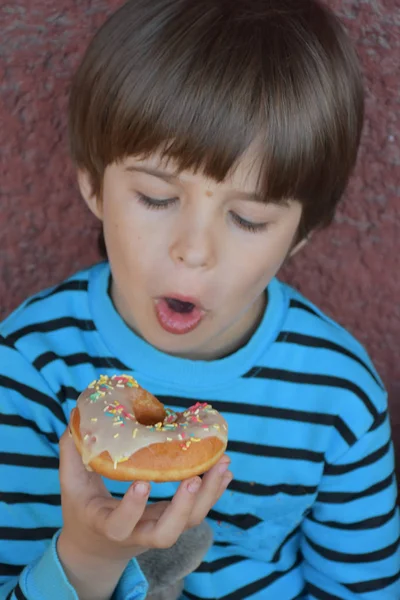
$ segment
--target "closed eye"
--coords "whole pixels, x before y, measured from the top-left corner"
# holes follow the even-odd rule
[[[175,203],[179,198],[168,198],[164,199],[154,198],[150,197],[139,192],[136,192],[136,195],[140,203],[141,203],[148,208],[154,210],[158,210],[167,208]]]
[[[242,218],[237,213],[230,211],[230,215],[235,224],[242,229],[246,231],[254,233],[264,231],[267,227],[268,223],[255,223]]]
[[[140,203],[150,210],[160,210],[165,209],[175,204],[179,200],[176,197],[160,199],[162,198],[154,198],[136,191],[136,195]],[[238,227],[245,231],[254,233],[264,231],[267,227],[268,223],[255,223],[247,220],[241,217],[235,212],[231,211],[230,214],[231,218]]]

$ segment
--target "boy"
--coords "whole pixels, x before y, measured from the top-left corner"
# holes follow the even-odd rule
[[[400,597],[399,521],[386,393],[364,349],[348,334],[295,291],[274,278],[283,263],[302,247],[310,233],[330,223],[356,159],[363,117],[363,91],[357,60],[347,37],[332,13],[314,0],[131,0],[108,21],[91,43],[73,83],[70,107],[71,144],[82,196],[102,224],[108,260],[27,301],[2,324],[0,461],[1,497],[0,598],[128,600],[145,598],[147,584],[137,560],[146,549],[171,547],[181,533],[208,518],[215,540],[199,569],[187,577],[182,599],[324,600],[394,600]],[[78,393],[102,373],[129,372],[166,404],[180,411],[196,401],[210,401],[229,422],[228,456],[201,479],[151,486],[139,481],[129,486],[86,473],[65,428]]]

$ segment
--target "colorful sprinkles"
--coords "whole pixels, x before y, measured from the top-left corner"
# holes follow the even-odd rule
[[[208,433],[210,428],[220,431],[222,426],[218,424],[208,425],[204,421],[204,413],[219,414],[206,402],[198,402],[183,412],[184,421],[179,421],[180,415],[167,407],[165,420],[145,427],[152,432],[175,432],[175,437],[166,437],[167,443],[178,439],[181,450],[186,452],[193,443],[201,442],[201,438],[185,430],[195,424]],[[100,375],[98,380],[93,380],[88,387],[90,391],[88,398],[90,404],[101,402],[104,403],[103,411],[105,416],[111,419],[113,427],[124,427],[128,422],[137,423],[135,415],[119,402],[108,398],[115,388],[121,389],[126,388],[138,388],[139,384],[132,376],[125,374],[112,376]],[[114,461],[115,470],[118,464],[129,459],[129,456],[122,456]],[[140,427],[134,427],[132,431],[132,438],[136,438]],[[97,417],[93,417],[89,420],[94,423],[98,421]],[[120,434],[117,432],[112,435],[115,440]],[[221,430],[226,431],[227,427],[224,423]],[[88,440],[89,435],[85,435],[83,439]]]

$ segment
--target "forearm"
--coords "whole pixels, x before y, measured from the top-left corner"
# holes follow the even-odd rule
[[[326,464],[323,478],[319,486],[319,494],[311,512],[307,516],[302,525],[302,550],[305,560],[304,573],[309,586],[314,586],[314,597],[321,597],[324,592],[347,600],[366,597],[370,600],[394,600],[400,598],[400,519],[397,504],[397,485],[393,474],[394,466],[388,415],[384,419],[378,418],[375,423],[351,448],[335,461]]]
[[[127,560],[107,560],[82,554],[76,551],[68,542],[62,531],[57,544],[57,552],[69,581],[76,591],[80,600],[110,600],[117,585],[129,561]]]

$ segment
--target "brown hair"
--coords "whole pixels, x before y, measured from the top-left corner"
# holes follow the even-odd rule
[[[260,141],[264,159],[259,186],[267,201],[295,198],[303,204],[301,235],[330,223],[356,160],[363,120],[364,94],[358,61],[352,45],[339,21],[330,10],[315,0],[130,0],[106,22],[93,39],[74,78],[70,100],[70,135],[72,156],[78,166],[90,174],[94,193],[99,194],[105,168],[113,162],[130,155],[145,156],[162,147],[166,156],[176,160],[179,169],[199,170],[221,182],[253,141]]]

